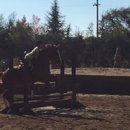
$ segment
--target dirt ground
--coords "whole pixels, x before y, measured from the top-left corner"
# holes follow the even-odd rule
[[[36,116],[24,115],[20,116],[16,115],[8,115],[0,114],[0,130],[129,130],[130,128],[130,98],[129,96],[109,95],[89,95],[85,94],[87,95],[78,95],[77,97],[78,101],[86,107],[85,109],[76,109],[78,110],[70,109],[57,109],[57,110],[52,107],[46,108],[47,107],[42,108],[38,108],[32,109],[36,112]],[[0,99],[1,106],[0,109],[4,108],[3,107],[3,101]]]
[[[71,108],[63,109],[56,109],[52,107],[36,108],[32,110],[37,114],[33,115],[10,115],[0,114],[0,130],[130,130],[130,96],[112,95],[107,95],[81,94],[77,94],[77,101],[86,107],[83,109],[69,109]],[[116,74],[126,75],[130,76],[130,70],[128,69],[115,69],[115,70],[99,68],[95,68],[95,69],[84,69],[78,70],[78,72],[83,72],[81,73],[85,74],[85,70],[87,74],[99,74],[99,73],[104,75],[107,74],[113,75]],[[0,99],[0,109],[1,111],[4,107],[3,102],[1,96]]]

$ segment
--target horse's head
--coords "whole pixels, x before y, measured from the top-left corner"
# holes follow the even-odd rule
[[[59,50],[59,45],[46,44],[45,47],[46,52],[46,56],[51,60],[57,61],[55,62],[59,65],[61,65],[62,61]]]

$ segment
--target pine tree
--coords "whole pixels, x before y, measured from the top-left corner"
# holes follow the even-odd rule
[[[64,16],[61,16],[61,13],[59,12],[59,8],[57,0],[54,0],[54,2],[51,7],[51,11],[47,13],[46,17],[47,25],[46,23],[47,28],[47,32],[49,32],[53,34],[57,33],[63,35],[65,30],[64,27],[65,22],[64,21]]]

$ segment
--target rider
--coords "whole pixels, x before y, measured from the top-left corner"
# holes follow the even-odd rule
[[[25,55],[25,59],[29,60],[28,61],[28,66],[31,67],[32,67],[32,58],[36,59],[37,57],[38,59],[39,53],[44,47],[43,42],[41,41],[37,41],[36,43],[36,47],[30,52]]]

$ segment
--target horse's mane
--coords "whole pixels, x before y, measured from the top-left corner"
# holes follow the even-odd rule
[[[46,44],[45,47],[46,48],[54,47],[57,48],[57,46],[53,44]]]
[[[45,51],[48,51],[48,49],[52,49],[53,48],[58,49],[59,45],[50,44],[46,44],[44,48],[40,51],[40,55],[44,54],[43,55],[47,52]]]
[[[38,58],[34,59],[33,57],[33,63],[35,64],[39,64],[39,61],[41,66],[41,61],[45,62],[46,60],[45,61],[46,57],[48,59],[50,56],[50,54],[53,55],[53,51],[53,49],[58,49],[58,45],[50,44],[46,44],[45,47],[38,53],[40,54]],[[50,52],[51,52],[52,52],[51,54]],[[55,53],[55,52],[54,51],[54,53]],[[44,58],[45,58],[45,59],[44,60]]]
[[[50,44],[46,44],[45,47],[46,48],[44,48],[40,51],[40,55],[41,54],[45,53],[45,50],[52,47],[54,45]]]

